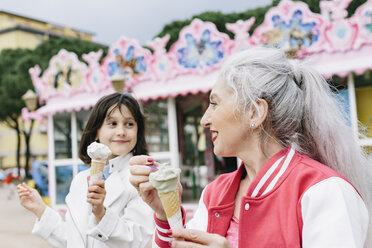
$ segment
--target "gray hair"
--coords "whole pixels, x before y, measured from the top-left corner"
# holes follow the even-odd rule
[[[262,99],[266,100],[269,106],[267,118],[262,126],[262,148],[269,139],[273,138],[284,147],[291,145],[298,151],[332,168],[344,176],[358,189],[365,201],[372,218],[371,179],[371,168],[363,150],[359,145],[357,139],[348,125],[326,80],[316,71],[302,64],[296,64],[287,59],[283,50],[271,48],[255,48],[236,53],[229,58],[221,70],[220,76],[233,91],[236,106],[243,114],[251,108],[257,108],[257,100]],[[372,236],[372,223],[370,218],[369,232],[367,238]]]

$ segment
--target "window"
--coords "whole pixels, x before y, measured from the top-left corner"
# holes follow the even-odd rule
[[[183,186],[183,196],[182,194],[183,201],[187,202],[194,201],[200,198],[201,192],[205,185],[208,183],[207,178],[207,168],[205,162],[206,140],[204,128],[200,125],[200,121],[203,114],[202,107],[202,94],[195,95],[179,96],[177,99],[177,105],[179,133],[180,138],[179,143],[181,155],[181,166],[182,171],[181,178],[181,182]]]
[[[77,143],[78,150],[79,148],[81,139],[83,131],[85,127],[88,120],[89,115],[90,113],[90,109],[89,111],[85,110],[81,110],[83,111],[76,112],[76,119],[77,135],[77,139],[78,145]]]
[[[54,125],[54,137],[55,157],[57,159],[61,159],[72,158],[71,134],[71,113],[60,113],[55,115],[53,119]]]
[[[159,100],[143,102],[142,104],[144,113],[146,118],[145,123],[146,121],[146,139],[149,149],[150,153],[158,152],[162,152],[169,151],[168,125],[167,106],[167,101],[162,99]]]

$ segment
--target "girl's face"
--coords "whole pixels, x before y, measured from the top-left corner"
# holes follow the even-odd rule
[[[98,139],[100,143],[104,144],[109,147],[111,151],[113,156],[118,156],[126,154],[130,152],[135,146],[137,142],[137,133],[138,127],[136,122],[132,114],[128,108],[122,104],[119,110],[118,106],[111,112],[115,105],[111,106],[106,113],[112,113],[106,117],[102,125],[98,130],[96,139]]]
[[[245,117],[238,113],[234,105],[232,90],[227,86],[223,80],[219,79],[215,84],[210,95],[210,103],[201,120],[201,125],[206,128],[209,128],[214,146],[214,153],[218,156],[237,156],[240,150],[244,150],[245,143],[249,142],[249,134],[247,121]]]

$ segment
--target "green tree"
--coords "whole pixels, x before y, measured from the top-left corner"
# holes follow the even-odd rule
[[[20,174],[20,150],[22,133],[24,134],[28,143],[29,140],[29,134],[32,130],[33,122],[31,124],[29,132],[25,132],[24,123],[20,119],[21,109],[25,106],[21,98],[27,89],[33,89],[31,79],[28,73],[28,69],[35,64],[36,60],[31,50],[27,49],[18,49],[14,50],[6,49],[1,52],[0,57],[0,97],[2,105],[0,112],[0,121],[3,121],[7,126],[16,131],[17,137],[17,148],[16,161],[18,170],[18,174]],[[29,153],[29,150],[25,152]]]
[[[20,156],[21,138],[23,134],[25,142],[25,152],[26,160],[25,167],[26,177],[29,177],[30,149],[30,141],[33,124],[32,120],[28,131],[22,119],[20,122],[21,110],[25,105],[21,97],[29,89],[34,89],[28,70],[37,64],[44,70],[48,67],[51,57],[57,54],[62,48],[76,53],[81,61],[82,54],[103,49],[104,53],[103,58],[107,53],[107,47],[89,42],[80,40],[63,38],[52,38],[45,41],[33,50],[27,49],[6,49],[1,51],[0,56],[0,99],[2,106],[0,109],[0,121],[3,121],[7,126],[16,131],[17,135],[17,157],[16,161],[19,175],[21,166],[20,161]]]
[[[103,54],[101,60],[107,55],[108,47],[98,44],[86,41],[66,38],[50,38],[39,45],[34,51],[35,55],[38,59],[38,63],[42,70],[45,70],[49,66],[49,62],[52,56],[56,55],[62,48],[68,51],[73,52],[77,55],[80,61],[83,61],[82,54],[88,53],[92,51],[97,51],[101,49],[103,50]]]

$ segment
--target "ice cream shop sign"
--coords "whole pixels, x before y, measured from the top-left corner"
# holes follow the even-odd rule
[[[80,61],[74,53],[62,50],[50,60],[49,66],[43,73],[37,65],[29,70],[42,107],[31,113],[24,109],[23,114],[25,119],[35,118],[39,119],[48,118],[49,158],[51,167],[73,165],[73,174],[78,171],[77,143],[79,139],[79,112],[89,110],[101,96],[111,93],[115,89],[119,91],[130,91],[139,100],[145,102],[149,100],[166,99],[168,137],[169,150],[158,154],[160,158],[169,159],[171,164],[180,165],[180,160],[178,147],[177,118],[175,97],[209,92],[218,74],[218,70],[226,58],[237,51],[258,46],[272,46],[284,48],[290,56],[309,63],[327,77],[334,75],[342,77],[348,76],[348,89],[354,89],[352,73],[361,74],[372,67],[372,0],[368,1],[357,9],[353,15],[348,19],[346,9],[351,0],[320,1],[321,14],[311,12],[306,4],[298,1],[282,0],[278,6],[272,8],[266,13],[264,22],[254,30],[250,30],[255,21],[254,18],[227,24],[226,28],[235,34],[233,39],[226,34],[218,31],[214,24],[195,19],[180,32],[178,41],[172,45],[168,52],[165,48],[170,36],[158,37],[146,44],[153,52],[141,46],[136,40],[123,37],[109,47],[107,56],[99,63],[103,51],[93,51],[83,56],[84,62]],[[61,159],[56,156],[55,147],[57,137],[54,133],[55,114],[71,113],[71,144],[72,150]],[[349,94],[352,124],[357,126],[354,91]],[[55,192],[56,184],[51,181],[50,192]],[[55,179],[55,170],[51,170],[50,179]],[[52,197],[52,204],[56,200]]]

